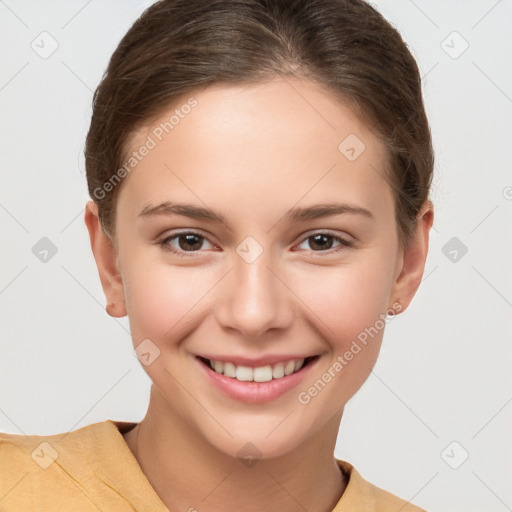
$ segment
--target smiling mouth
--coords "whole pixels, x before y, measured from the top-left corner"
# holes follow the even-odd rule
[[[228,361],[222,361],[212,360],[199,356],[197,356],[201,362],[215,372],[229,378],[243,382],[268,382],[274,380],[278,380],[298,372],[316,360],[320,356],[314,356],[297,359],[292,359],[273,364],[256,367],[238,365]]]

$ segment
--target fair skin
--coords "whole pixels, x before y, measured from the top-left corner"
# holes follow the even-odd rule
[[[124,438],[157,494],[170,510],[247,511],[331,511],[348,483],[332,458],[344,406],[366,380],[379,354],[383,328],[306,404],[298,400],[299,393],[309,389],[349,349],[354,339],[400,300],[400,312],[407,308],[421,281],[428,249],[428,235],[433,219],[432,205],[428,201],[418,216],[418,226],[405,251],[399,247],[392,189],[382,177],[387,156],[385,146],[351,110],[322,88],[305,80],[275,80],[249,86],[216,85],[193,95],[199,103],[129,174],[119,191],[114,244],[102,233],[95,204],[88,202],[85,217],[104,292],[113,317],[128,315],[135,348],[146,339],[161,352],[149,365],[142,365],[153,382],[147,414]],[[282,358],[315,356],[296,385],[272,399],[259,403],[237,399],[211,383],[208,367],[197,357],[242,359],[250,366],[265,357]],[[175,214],[140,215],[145,208],[167,202],[192,204],[222,214],[224,222]],[[350,205],[370,212],[353,211],[303,220],[285,218],[291,208],[303,208],[328,203]],[[350,162],[337,148],[349,134],[355,134],[367,147],[358,158]],[[263,252],[249,263],[237,249],[246,237],[253,237]],[[166,111],[156,123],[138,130],[130,140],[130,151],[140,147],[157,124],[171,115]],[[257,451],[256,464],[243,464],[236,455],[249,441]],[[177,237],[177,230],[200,233],[194,238]],[[341,244],[339,238],[353,243],[350,247]],[[182,252],[182,257],[164,247]]]

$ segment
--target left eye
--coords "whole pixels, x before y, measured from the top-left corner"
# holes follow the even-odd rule
[[[336,242],[339,244],[334,248],[341,246],[351,247],[352,243],[347,240],[341,238],[336,236],[325,233],[319,233],[310,236],[303,241],[299,246],[299,247],[304,244],[309,244],[310,247],[305,250],[312,250],[316,252],[326,251],[333,248],[333,243]]]

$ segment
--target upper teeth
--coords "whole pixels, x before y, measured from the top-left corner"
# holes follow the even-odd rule
[[[244,381],[265,382],[287,376],[299,370],[304,365],[304,358],[277,363],[273,365],[269,365],[258,367],[249,367],[240,365],[236,365],[230,362],[223,362],[214,360],[210,360],[210,365],[213,370],[219,374],[223,374],[228,377],[235,378],[240,381]]]

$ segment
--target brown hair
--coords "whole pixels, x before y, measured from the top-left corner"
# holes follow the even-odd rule
[[[381,138],[389,150],[389,171],[385,177],[394,190],[396,201],[396,221],[401,245],[405,246],[416,225],[417,214],[428,197],[433,172],[434,158],[429,127],[423,104],[420,76],[416,62],[398,32],[372,7],[362,0],[160,0],[148,8],[127,32],[112,55],[107,69],[94,95],[92,119],[85,146],[85,156],[89,195],[98,204],[99,216],[104,232],[115,239],[116,198],[126,172],[118,172],[125,162],[130,134],[164,112],[179,99],[213,83],[252,84],[280,76],[306,78],[326,87],[351,106]]]

